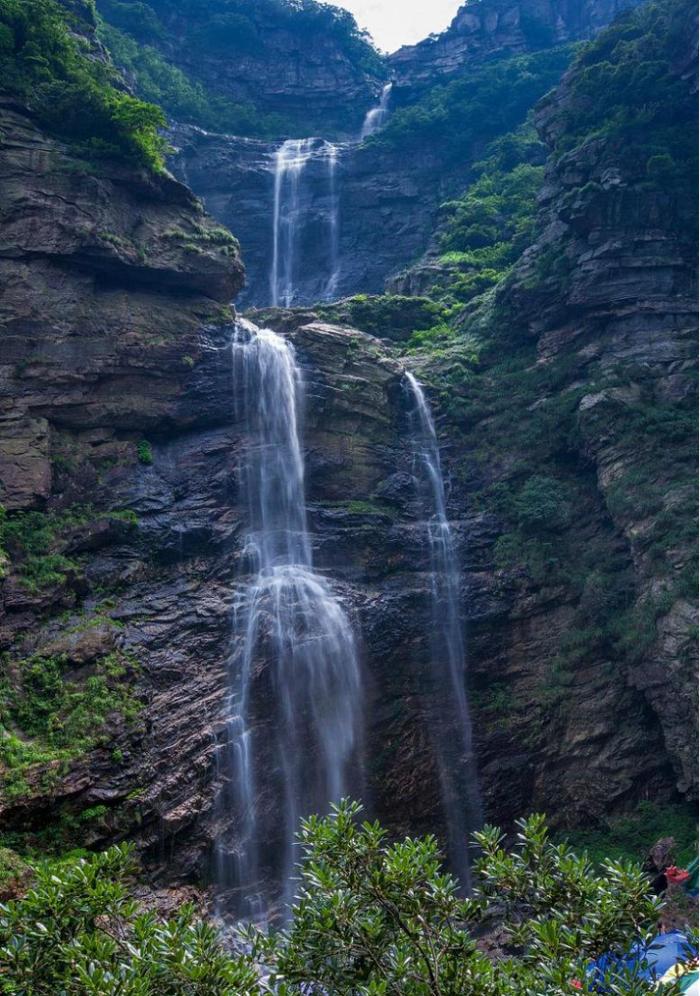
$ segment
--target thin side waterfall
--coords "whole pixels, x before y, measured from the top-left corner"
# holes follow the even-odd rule
[[[460,593],[461,574],[447,513],[445,489],[436,430],[423,390],[412,373],[405,374],[411,402],[411,422],[416,490],[425,519],[431,571],[431,659],[434,690],[444,711],[429,718],[439,772],[447,836],[448,853],[453,868],[467,890],[470,884],[469,835],[482,824],[482,812],[472,745],[472,732],[465,680],[466,652]]]
[[[373,108],[369,110],[365,117],[361,131],[360,140],[361,141],[374,134],[382,128],[385,123],[389,113],[389,109],[392,90],[392,83],[387,83],[382,90],[379,104]]]
[[[291,307],[295,303],[299,271],[299,251],[305,229],[311,221],[303,180],[304,173],[309,165],[315,161],[323,162],[326,174],[328,208],[324,209],[328,246],[328,277],[322,297],[328,300],[336,292],[339,276],[339,202],[337,182],[338,148],[330,142],[312,138],[287,140],[275,151],[273,164],[274,182],[272,259],[270,273],[270,299],[273,306]]]
[[[220,799],[219,823],[224,827],[215,849],[218,881],[223,894],[233,891],[236,914],[256,918],[264,917],[275,904],[288,905],[292,897],[296,835],[301,817],[328,811],[330,804],[356,789],[362,708],[360,667],[355,639],[349,619],[325,579],[313,571],[311,540],[307,527],[300,422],[302,381],[292,345],[273,331],[238,321],[232,349],[235,398],[246,436],[241,471],[249,523],[245,544],[246,576],[241,580],[234,615],[234,646],[231,658],[226,751],[222,752],[220,777],[226,787]]]
[[[330,277],[325,289],[324,298],[329,301],[335,298],[340,276],[339,253],[339,196],[337,179],[338,149],[336,145],[330,145],[328,155],[330,209],[328,213]]]

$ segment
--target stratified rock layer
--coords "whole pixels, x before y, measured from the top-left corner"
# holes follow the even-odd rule
[[[412,46],[404,46],[389,57],[398,100],[405,104],[428,86],[452,77],[471,61],[504,54],[517,54],[555,44],[592,38],[623,10],[635,5],[638,0],[515,0],[481,0],[463,4],[447,29]]]

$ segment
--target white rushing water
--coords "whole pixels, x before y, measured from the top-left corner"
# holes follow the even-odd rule
[[[339,226],[339,193],[337,177],[338,157],[338,147],[330,144],[328,155],[328,167],[330,207],[328,214],[329,240],[329,259],[330,275],[324,293],[324,299],[330,301],[334,299],[337,291],[340,274],[339,239],[340,235]]]
[[[317,300],[333,301],[337,296],[341,273],[340,248],[340,198],[338,171],[342,147],[318,138],[286,139],[272,155],[271,171],[273,175],[272,250],[269,277],[269,299],[272,306],[292,307],[298,302],[302,274],[309,273],[310,248],[317,265],[320,257],[319,281],[313,290]],[[352,148],[384,126],[389,113],[392,85],[388,83],[383,88],[379,104],[367,112],[359,138],[347,146]]]
[[[235,615],[228,726],[228,749],[223,776],[229,789],[221,803],[232,810],[232,834],[218,841],[217,872],[220,886],[233,889],[246,901],[235,910],[244,916],[263,917],[272,902],[289,903],[295,856],[294,841],[302,816],[327,812],[330,804],[350,792],[356,771],[361,725],[361,678],[355,639],[348,617],[324,578],[314,572],[305,505],[304,470],[300,425],[302,382],[292,345],[273,332],[240,320],[232,346],[235,399],[246,432],[242,471],[249,525],[244,549],[250,572],[240,589]],[[254,689],[265,688],[264,702],[254,702]]]
[[[431,726],[440,774],[442,798],[448,838],[448,852],[452,866],[467,888],[470,882],[468,841],[470,833],[482,826],[481,805],[473,756],[471,723],[465,683],[466,652],[460,593],[461,574],[447,513],[445,489],[436,430],[424,392],[412,373],[405,374],[411,402],[411,421],[415,483],[425,523],[431,570],[431,660],[435,689],[447,713],[431,717]]]
[[[326,177],[325,237],[327,241],[327,282],[322,297],[329,300],[335,293],[339,278],[339,202],[337,176],[338,147],[324,140],[307,138],[286,140],[275,152],[273,166],[274,179],[272,259],[270,273],[270,301],[273,306],[291,307],[295,302],[300,265],[300,248],[306,227],[311,223],[312,213],[309,209],[310,196],[304,185],[304,175],[308,167],[320,163]]]
[[[387,83],[382,90],[379,104],[373,108],[369,110],[365,117],[360,136],[360,142],[374,134],[382,128],[385,123],[388,116],[392,89],[392,83]]]

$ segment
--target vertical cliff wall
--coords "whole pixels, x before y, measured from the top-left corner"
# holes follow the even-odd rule
[[[531,808],[546,809],[557,826],[585,825],[633,807],[642,798],[663,802],[693,797],[691,696],[695,659],[690,551],[695,237],[687,181],[695,86],[692,21],[684,4],[660,4],[615,28],[625,36],[605,35],[538,110],[538,125],[550,152],[536,242],[499,287],[408,347],[413,318],[395,328],[387,302],[362,302],[380,339],[350,326],[361,321],[352,307],[270,312],[259,317],[293,342],[306,381],[305,442],[312,559],[357,627],[366,689],[365,756],[369,807],[397,834],[444,831],[431,725],[449,706],[430,678],[431,566],[415,484],[404,370],[410,367],[428,386],[443,450],[449,518],[463,572],[459,599],[469,634],[467,680],[475,718],[477,756],[488,819],[509,821]],[[0,258],[3,350],[0,426],[2,724],[2,813],[10,844],[43,848],[135,838],[158,878],[207,877],[212,847],[227,817],[217,809],[234,602],[245,559],[246,508],[239,471],[245,425],[235,404],[230,348],[234,317],[227,302],[242,288],[242,267],[235,238],[210,220],[188,189],[170,177],[102,159],[101,166],[42,129],[26,105],[3,98],[0,161],[4,216]],[[402,251],[420,252],[435,206],[454,176],[432,147],[397,166],[401,148],[377,141],[349,153],[341,212],[358,227],[346,229],[347,286],[375,287]],[[206,182],[210,208],[240,232],[270,194],[270,149],[262,142],[177,132],[181,174],[198,187]],[[653,95],[621,136],[594,104],[610,107],[605,72],[634,73],[646,46],[654,53]],[[248,224],[246,240],[266,263],[251,281],[267,279],[268,210],[264,225]],[[260,732],[273,734],[263,659],[254,711]],[[434,303],[404,304],[421,324],[436,312]],[[318,267],[317,249],[302,242],[299,253]],[[636,106],[635,88],[619,89]]]

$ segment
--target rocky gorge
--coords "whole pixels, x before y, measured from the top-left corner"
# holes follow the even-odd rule
[[[537,107],[536,126],[548,153],[534,242],[494,289],[449,313],[427,297],[335,298],[381,292],[385,281],[429,252],[442,202],[463,190],[488,141],[516,128],[569,64],[572,53],[550,45],[590,37],[618,12],[614,5],[509,6],[467,3],[446,36],[393,56],[395,121],[438,79],[501,49],[519,59],[546,51],[533,91],[526,87],[496,128],[467,128],[459,153],[436,142],[407,157],[388,131],[360,144],[333,129],[312,148],[297,209],[304,218],[291,308],[260,308],[249,316],[290,343],[301,374],[305,504],[312,563],[357,633],[363,692],[363,793],[372,812],[397,835],[449,831],[434,728],[454,722],[454,689],[431,672],[434,570],[416,478],[415,427],[406,371],[422,382],[436,421],[445,490],[445,514],[460,567],[459,604],[467,635],[467,686],[474,742],[458,747],[449,764],[460,780],[477,770],[485,818],[508,825],[528,810],[544,810],[562,831],[600,825],[644,801],[678,808],[696,796],[692,694],[696,674],[692,572],[692,384],[696,245],[685,184],[686,162],[648,164],[654,154],[577,123],[591,69],[613,58],[606,34]],[[136,842],[154,886],[211,882],[215,844],[227,836],[235,852],[239,826],[220,802],[231,774],[219,763],[230,733],[226,712],[230,670],[244,636],[233,624],[237,593],[251,574],[244,458],[251,431],[237,402],[231,347],[239,322],[230,301],[267,307],[273,258],[274,146],[259,138],[215,134],[187,123],[172,124],[172,175],[87,156],[44,126],[30,106],[9,92],[2,100],[0,179],[3,189],[0,310],[3,326],[0,500],[2,505],[3,843],[14,850],[96,847],[127,838]],[[255,657],[250,713],[264,774],[256,801],[270,850],[276,838],[274,668],[267,648]],[[651,26],[665,43],[660,56],[680,127],[686,127],[696,83],[690,12],[669,2]],[[327,145],[338,146],[338,281],[328,293],[332,195]],[[78,4],[82,33],[95,37],[90,7]],[[379,71],[362,91],[370,109],[383,76]],[[272,81],[265,99],[273,110],[286,80]],[[627,40],[646,36],[650,25],[633,21]],[[315,75],[304,87],[323,90]]]

